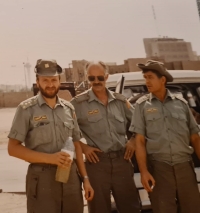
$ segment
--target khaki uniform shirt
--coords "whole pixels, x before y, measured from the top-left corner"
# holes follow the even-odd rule
[[[46,103],[41,94],[40,94],[23,102],[18,106],[12,125],[10,132],[8,136],[9,137],[25,143],[25,146],[30,149],[41,152],[50,153],[54,153],[60,151],[63,147],[66,140],[70,135],[73,139],[73,141],[80,141],[81,135],[77,122],[75,115],[74,107],[68,102],[62,99],[57,98],[57,103],[54,109],[50,108]]]
[[[189,156],[193,153],[193,149],[190,145],[190,138],[191,134],[199,133],[199,128],[187,104],[186,100],[181,97],[177,95],[173,95],[168,91],[164,102],[159,101],[154,95],[150,93],[151,94],[142,97],[136,102],[136,106],[130,129],[130,131],[143,135],[146,139],[146,147],[147,153],[151,159],[156,160],[162,161],[166,162],[170,164],[174,164],[186,161],[192,157]]]
[[[120,150],[125,147],[125,144],[127,140],[126,136],[126,132],[128,123],[128,121],[130,126],[133,111],[133,107],[129,103],[123,95],[115,93],[111,91],[107,90],[108,96],[108,105],[106,106],[97,98],[91,89],[74,98],[71,102],[74,105],[76,113],[79,126],[88,144],[89,145],[100,149],[105,152],[116,151]]]

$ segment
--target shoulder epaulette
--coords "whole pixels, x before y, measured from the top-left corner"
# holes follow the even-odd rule
[[[140,104],[149,99],[149,94],[145,95],[140,98],[135,102],[139,104]]]
[[[29,107],[36,105],[37,103],[38,96],[33,96],[35,97],[32,97],[20,103],[20,105],[23,109],[27,109]]]
[[[79,103],[84,101],[89,100],[88,90],[74,97],[75,101]]]
[[[186,104],[188,104],[188,102],[181,96],[183,95],[179,95],[178,94],[174,95],[175,98],[180,100]]]
[[[74,107],[70,102],[60,98],[60,101],[66,106],[67,106],[73,110],[75,110]]]
[[[127,98],[123,95],[119,93],[114,93],[112,94],[116,97],[115,98],[121,101],[126,102]]]

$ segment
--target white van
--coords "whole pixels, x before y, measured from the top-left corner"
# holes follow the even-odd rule
[[[197,112],[200,113],[200,71],[178,70],[172,70],[174,71],[169,71],[172,76],[174,77],[174,81],[167,84],[167,88],[173,93],[180,93],[188,102],[189,106]],[[130,101],[133,104],[140,97],[144,94],[148,93],[143,76],[142,72],[130,72],[128,73],[119,73],[111,75],[109,75],[109,77],[106,83],[106,85],[110,90],[120,92],[126,96]],[[200,119],[198,123],[200,124]]]

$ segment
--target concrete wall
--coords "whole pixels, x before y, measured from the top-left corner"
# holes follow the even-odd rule
[[[28,98],[32,97],[33,96],[33,92],[9,92],[7,93],[0,93],[0,107],[15,107],[19,105],[19,103],[20,103]]]
[[[182,64],[183,70],[200,70],[200,61],[182,61]]]
[[[28,98],[33,97],[33,92],[10,92],[8,93],[0,93],[0,108],[7,107],[17,107],[20,103]],[[66,100],[70,101],[72,97],[69,91],[67,90],[60,90],[58,94],[60,98],[62,98]]]
[[[120,65],[108,66],[109,68],[109,72],[110,74],[119,73],[129,72],[128,64],[124,64]]]

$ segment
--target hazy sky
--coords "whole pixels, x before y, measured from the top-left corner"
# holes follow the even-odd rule
[[[197,10],[196,0],[0,0],[0,83],[24,83],[23,66],[23,62],[27,62],[27,56],[32,66],[32,81],[34,81],[34,67],[37,59],[42,58],[50,59],[53,58],[63,67],[68,67],[68,65],[73,59],[102,60],[106,62],[115,62],[122,64],[124,59],[135,57],[145,57],[143,42],[143,37],[157,37],[157,35],[181,38],[191,42],[194,50],[200,54],[200,23]],[[153,16],[152,5],[154,5],[157,19],[157,27]]]

